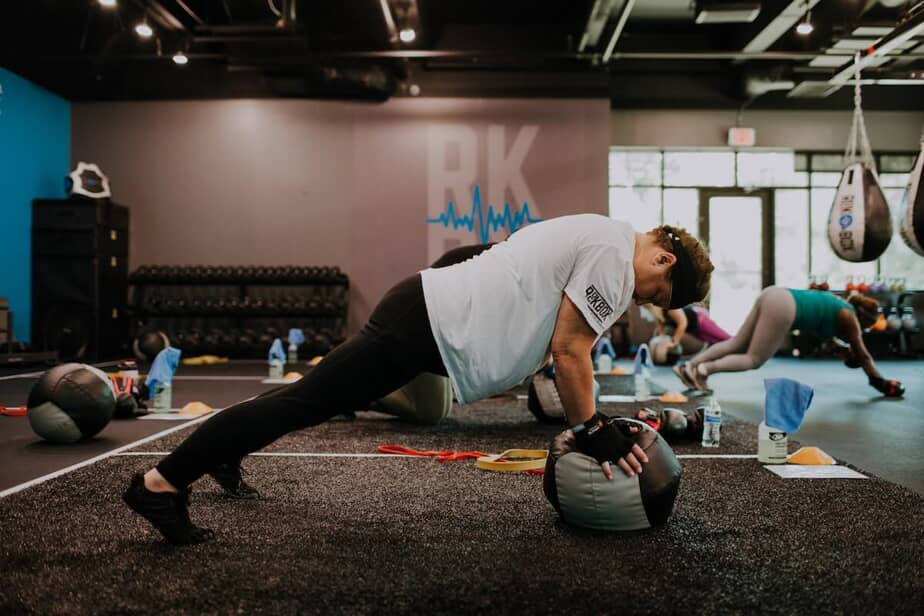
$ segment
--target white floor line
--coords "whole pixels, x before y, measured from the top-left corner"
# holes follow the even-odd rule
[[[756,459],[758,454],[677,454],[677,457],[683,459]]]
[[[11,375],[4,376],[0,377],[0,381],[13,380],[18,379],[33,378],[39,376],[46,371],[39,371],[37,372],[23,373]]]
[[[44,374],[48,369],[40,371],[10,375],[0,377],[0,381],[28,378],[33,378]],[[99,368],[118,365],[119,361],[113,361],[111,362],[105,362],[94,364],[94,366]]]
[[[332,457],[355,458],[378,458],[421,457],[404,454],[366,453],[344,453],[322,452],[258,452],[250,454],[248,456],[271,457]],[[155,452],[124,452],[116,454],[116,456],[124,457],[129,456],[165,456],[171,452]]]
[[[198,381],[260,381],[267,378],[265,375],[261,376],[244,376],[224,375],[202,376],[192,376],[176,375],[172,378],[175,380]]]
[[[0,491],[0,499],[44,482],[71,472],[105,459],[117,455],[126,450],[157,439],[201,422],[211,417],[212,413],[204,416],[167,429],[126,445],[122,446],[89,459],[7,489]]]
[[[343,453],[321,452],[256,452],[248,455],[264,457],[340,457],[373,458],[380,457],[384,458],[407,457],[424,457],[400,454],[372,453]],[[757,454],[678,454],[677,457],[683,459],[757,459]],[[116,456],[165,456],[171,452],[145,451],[118,452]]]

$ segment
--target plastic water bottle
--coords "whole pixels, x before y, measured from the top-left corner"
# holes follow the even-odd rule
[[[600,373],[607,374],[611,373],[612,369],[612,358],[608,354],[602,353],[597,360],[596,372]]]
[[[913,307],[907,306],[902,308],[901,323],[904,330],[913,331],[917,329],[918,325],[917,319],[915,317]]]
[[[298,346],[293,342],[288,345],[287,354],[287,362],[293,364],[298,362]]]
[[[651,393],[649,388],[648,373],[647,369],[643,369],[640,371],[635,373],[634,378],[636,401],[643,401],[651,399]]]
[[[703,423],[703,433],[701,446],[710,448],[719,447],[722,416],[721,415],[721,408],[715,396],[711,396],[708,404],[704,410]]]
[[[774,427],[768,426],[765,422],[761,422],[758,431],[758,461],[765,464],[781,464],[786,463],[788,451],[788,438],[787,433]]]
[[[170,384],[162,383],[158,383],[154,387],[152,402],[152,411],[156,413],[167,413],[172,411],[172,388]]]
[[[269,361],[269,374],[268,379],[279,380],[283,379],[284,365],[281,359],[273,359]]]

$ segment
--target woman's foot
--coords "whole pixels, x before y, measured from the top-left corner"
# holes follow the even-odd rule
[[[178,490],[177,492],[154,492],[145,487],[144,477],[140,472],[132,476],[130,485],[123,495],[123,501],[134,511],[149,521],[164,537],[167,541],[175,545],[190,545],[209,541],[214,538],[214,532],[209,529],[196,526],[190,520],[188,511],[189,489]]]
[[[209,474],[223,489],[226,496],[237,499],[257,499],[260,495],[258,491],[243,480],[242,475],[242,467],[238,464],[229,463],[220,465]]]
[[[692,365],[686,363],[684,371],[694,386],[694,388],[704,393],[712,393],[712,389],[709,388],[707,382],[708,375],[704,371],[702,364]]]
[[[687,376],[686,372],[686,368],[689,364],[678,364],[672,367],[672,370],[677,377],[681,380],[688,390],[696,389],[695,383]]]

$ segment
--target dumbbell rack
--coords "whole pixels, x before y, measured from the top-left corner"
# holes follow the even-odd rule
[[[129,304],[133,337],[146,330],[160,330],[167,334],[173,345],[183,350],[185,356],[213,354],[235,358],[265,358],[274,337],[286,338],[291,328],[302,329],[306,339],[299,352],[304,357],[325,353],[344,340],[348,307],[349,279],[337,266],[169,266],[143,265],[129,275]]]

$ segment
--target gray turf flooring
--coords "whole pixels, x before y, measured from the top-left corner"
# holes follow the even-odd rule
[[[924,496],[874,476],[867,480],[781,480],[751,459],[681,459],[684,474],[675,513],[664,529],[613,535],[565,526],[542,495],[540,477],[522,474],[495,474],[477,470],[471,461],[439,463],[429,459],[248,457],[246,478],[264,493],[260,501],[226,500],[209,478],[194,484],[193,519],[219,533],[215,544],[174,549],[124,507],[118,498],[132,472],[149,468],[158,456],[126,456],[110,458],[0,500],[0,614],[375,614],[386,613],[799,614],[919,614],[924,594]],[[774,360],[760,371],[715,378],[726,416],[720,453],[755,453],[755,417],[762,399],[762,377],[795,375],[817,388],[815,403],[798,437],[868,472],[878,464],[887,474],[912,476],[923,462],[899,455],[920,440],[920,362],[886,364],[883,371],[905,381],[910,394],[905,401],[881,401],[865,384],[845,379],[855,374],[827,363]],[[340,419],[282,438],[264,451],[370,453],[383,443],[419,448],[496,451],[512,447],[544,447],[559,428],[535,423],[522,401],[507,397],[458,408],[438,427],[410,426],[376,413],[360,413],[355,420]],[[176,390],[191,399],[231,398],[256,384],[186,381]],[[186,430],[137,448],[149,452],[169,451],[185,436]],[[704,453],[697,444],[676,446],[678,455]],[[660,368],[654,377],[670,388],[673,376]],[[625,408],[608,403],[602,410],[612,412]]]
[[[169,547],[117,499],[131,472],[149,467],[157,457],[116,457],[0,500],[0,556],[6,575],[0,590],[0,613],[157,613],[161,614],[596,613],[918,613],[924,586],[919,571],[924,553],[924,498],[883,480],[785,481],[774,477],[754,460],[686,459],[677,510],[665,528],[638,533],[606,534],[566,527],[545,500],[537,475],[485,473],[469,462],[440,463],[427,459],[249,457],[246,476],[263,492],[263,500],[242,503],[222,498],[209,478],[195,484],[193,519],[218,531],[216,543],[181,549]],[[392,443],[421,448],[495,450],[546,445],[557,428],[535,424],[522,401],[501,398],[456,409],[451,420],[437,427],[408,426],[380,415],[362,413],[355,421],[339,420],[282,438],[266,451],[373,452],[378,444]],[[756,445],[754,426],[729,418],[724,427],[722,453],[753,452]],[[182,436],[176,435],[142,447],[147,451],[169,450]],[[701,453],[696,444],[676,448],[679,453]]]

